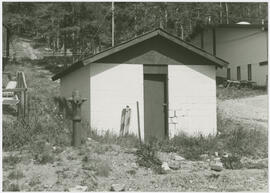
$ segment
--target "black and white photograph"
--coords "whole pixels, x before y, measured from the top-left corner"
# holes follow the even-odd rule
[[[2,101],[2,171],[2,192],[220,192],[268,192],[268,119],[269,115],[268,98],[268,1],[249,1],[245,2],[229,1],[81,1],[6,1],[1,1],[2,21]]]

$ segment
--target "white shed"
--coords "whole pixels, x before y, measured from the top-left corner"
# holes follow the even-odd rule
[[[129,129],[129,133],[138,134],[138,127],[136,101],[139,101],[140,117],[140,128],[142,139],[147,140],[153,137],[160,139],[168,137],[172,137],[180,132],[184,132],[191,135],[201,134],[206,135],[216,133],[216,69],[227,65],[227,62],[208,53],[160,29],[147,33],[101,52],[95,55],[73,64],[51,78],[54,80],[60,79],[61,85],[61,95],[64,97],[70,97],[73,90],[79,90],[83,97],[88,99],[82,106],[82,117],[89,122],[91,128],[95,129],[101,133],[107,131],[119,134],[121,125],[121,114],[123,109],[128,105],[131,110]]]

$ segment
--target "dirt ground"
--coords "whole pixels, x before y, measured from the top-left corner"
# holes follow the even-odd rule
[[[268,96],[266,95],[261,95],[257,96],[254,96],[245,98],[235,99],[224,100],[224,101],[219,100],[218,103],[218,108],[223,115],[231,119],[254,125],[259,125],[265,129],[269,128],[268,127]]]
[[[180,161],[180,169],[176,170],[172,170],[165,174],[156,174],[150,169],[139,167],[136,163],[136,157],[134,150],[125,148],[115,145],[105,145],[92,140],[80,149],[74,149],[70,147],[63,149],[61,153],[55,153],[56,160],[53,163],[41,164],[35,162],[27,151],[23,152],[13,152],[12,154],[20,157],[19,163],[13,165],[10,163],[3,163],[3,190],[7,191],[11,184],[17,184],[20,191],[68,191],[78,185],[87,187],[87,191],[110,191],[113,184],[118,184],[124,187],[124,191],[219,191],[267,191],[268,187],[267,175],[268,175],[267,169],[252,169],[230,170],[224,170],[220,172],[211,171],[207,161],[188,161],[186,160]],[[15,171],[22,173],[19,178],[14,178],[11,173]],[[93,164],[100,169],[95,172],[92,168]],[[4,159],[12,153],[4,152]],[[106,163],[109,167],[100,164],[100,162]]]

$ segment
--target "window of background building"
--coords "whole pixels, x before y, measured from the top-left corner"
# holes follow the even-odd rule
[[[241,78],[241,73],[240,66],[237,66],[237,80],[239,80],[240,82]]]
[[[227,68],[227,80],[231,80],[231,69],[229,68]]]
[[[252,71],[251,64],[248,64],[248,80],[251,81],[252,79]]]

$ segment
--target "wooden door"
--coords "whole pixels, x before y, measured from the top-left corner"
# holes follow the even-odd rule
[[[164,74],[144,74],[144,129],[145,141],[148,142],[155,138],[156,138],[160,140],[164,139],[167,135],[167,98],[166,77],[168,77]]]

